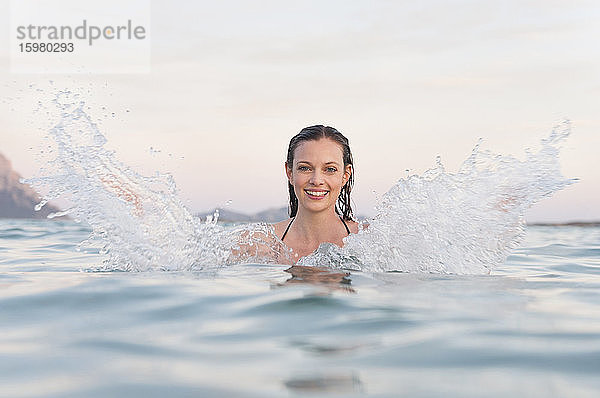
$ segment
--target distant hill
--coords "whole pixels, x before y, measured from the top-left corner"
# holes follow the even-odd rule
[[[219,209],[219,221],[230,222],[267,222],[271,223],[281,221],[288,218],[288,207],[283,207],[281,208],[274,208],[265,210],[255,214],[250,215],[225,209]],[[195,214],[199,217],[206,219],[207,216],[212,216],[216,210],[211,210],[213,211]]]
[[[0,218],[29,218],[40,219],[47,218],[48,214],[61,210],[53,206],[48,204],[39,211],[34,211],[34,206],[39,203],[40,198],[37,192],[29,186],[19,182],[21,177],[17,172],[13,170],[10,161],[0,153]]]
[[[255,214],[254,217],[257,221],[270,222],[270,223],[285,220],[289,218],[289,210],[287,206],[284,207],[268,209]]]

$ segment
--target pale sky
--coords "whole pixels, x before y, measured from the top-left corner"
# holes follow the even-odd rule
[[[521,157],[527,147],[536,150],[555,124],[570,118],[573,132],[560,155],[564,174],[582,181],[535,206],[527,215],[528,221],[600,220],[600,174],[596,157],[600,139],[600,2],[594,1],[292,1],[227,1],[217,2],[153,1],[151,9],[151,74],[44,75],[12,74],[9,70],[8,47],[9,1],[1,0],[0,27],[5,34],[0,41],[0,99],[0,149],[22,175],[32,176],[39,167],[33,154],[43,143],[44,132],[33,127],[44,123],[31,115],[40,95],[28,85],[47,86],[50,79],[66,87],[90,87],[87,102],[115,113],[115,118],[97,115],[109,144],[123,162],[146,174],[156,170],[172,172],[186,202],[193,211],[207,210],[231,200],[233,210],[249,212],[287,205],[287,190],[283,167],[288,140],[306,125],[330,124],[349,137],[356,162],[355,201],[358,213],[371,215],[375,191],[382,194],[407,172],[420,173],[434,165],[438,154],[449,171],[456,171],[481,136],[484,148]],[[151,156],[150,146],[162,151]]]

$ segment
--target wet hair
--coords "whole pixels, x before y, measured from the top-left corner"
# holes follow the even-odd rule
[[[329,139],[338,144],[342,149],[343,155],[344,171],[347,165],[352,165],[352,171],[348,180],[341,189],[340,193],[336,202],[335,211],[338,215],[342,216],[344,220],[353,220],[353,211],[351,206],[350,195],[354,181],[354,175],[353,160],[349,145],[348,139],[341,133],[333,127],[320,125],[314,125],[303,129],[291,139],[289,144],[286,163],[288,168],[292,170],[295,151],[300,144],[307,141],[316,141],[324,138]],[[289,217],[295,217],[298,210],[298,199],[295,193],[293,185],[288,180],[289,202]]]

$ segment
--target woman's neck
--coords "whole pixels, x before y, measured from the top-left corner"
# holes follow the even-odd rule
[[[332,235],[332,230],[331,226],[338,222],[339,224],[339,216],[333,211],[313,212],[303,211],[299,208],[298,211],[293,222],[297,230],[304,239],[306,243],[320,243],[329,239]]]

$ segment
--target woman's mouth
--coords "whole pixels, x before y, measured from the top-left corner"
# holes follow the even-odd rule
[[[304,191],[309,198],[315,200],[320,200],[324,198],[329,192],[330,191],[322,190],[311,190],[305,189]]]

